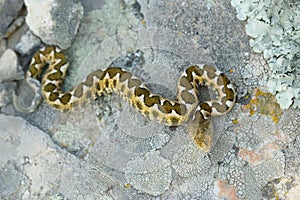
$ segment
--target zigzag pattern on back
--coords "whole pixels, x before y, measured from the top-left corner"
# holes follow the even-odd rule
[[[52,46],[41,49],[35,54],[31,61],[29,69],[26,74],[26,79],[29,85],[37,85],[36,81],[40,78],[46,64],[48,68],[41,81],[41,92],[45,101],[50,105],[60,110],[69,110],[92,98],[114,92],[124,98],[140,112],[151,119],[170,126],[178,126],[185,122],[189,122],[189,132],[197,146],[207,152],[211,146],[212,133],[210,121],[210,116],[217,116],[225,114],[230,111],[234,104],[236,96],[235,90],[226,76],[210,65],[199,65],[191,66],[184,71],[179,79],[177,89],[177,100],[173,100],[167,99],[157,94],[153,94],[142,80],[131,73],[118,67],[111,67],[104,70],[97,70],[88,75],[86,79],[78,85],[69,91],[64,92],[61,89],[63,82],[67,73],[68,63],[64,55],[61,50]],[[217,99],[208,101],[199,104],[197,85],[207,85],[217,92]]]

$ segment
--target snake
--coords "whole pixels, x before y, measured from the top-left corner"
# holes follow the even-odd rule
[[[222,73],[214,67],[206,64],[192,65],[185,69],[179,78],[177,86],[177,96],[176,100],[170,100],[158,94],[153,93],[141,79],[130,72],[119,67],[111,66],[103,70],[97,70],[89,74],[84,81],[79,84],[68,91],[63,91],[62,86],[67,73],[69,63],[61,49],[55,46],[47,46],[38,50],[32,58],[30,63],[29,68],[26,72],[25,79],[31,88],[35,90],[36,95],[31,105],[27,108],[22,108],[14,102],[16,109],[25,112],[25,111],[32,112],[37,106],[42,98],[48,104],[62,111],[66,111],[75,108],[90,99],[95,99],[100,96],[115,93],[126,100],[141,113],[145,116],[168,126],[178,126],[185,123],[188,124],[188,132],[197,147],[207,153],[210,149],[212,144],[213,132],[213,127],[211,121],[211,116],[220,116],[226,114],[233,108],[236,97],[236,93],[232,84],[226,75]],[[206,86],[212,88],[216,93],[216,98],[203,102],[199,102],[199,86]]]

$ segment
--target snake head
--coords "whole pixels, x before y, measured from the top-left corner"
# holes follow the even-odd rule
[[[206,153],[210,151],[212,145],[213,135],[213,126],[211,122],[210,118],[206,119],[203,118],[199,120],[199,119],[196,115],[195,119],[190,122],[189,127],[189,134],[198,148],[199,148]]]

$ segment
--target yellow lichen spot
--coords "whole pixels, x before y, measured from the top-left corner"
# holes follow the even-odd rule
[[[232,121],[233,124],[238,124],[238,119],[235,119],[233,120]]]
[[[143,19],[142,21],[141,19],[141,24],[144,25],[146,25],[146,21]]]
[[[282,117],[283,112],[276,100],[275,96],[270,93],[261,91],[261,90],[257,88],[254,92],[254,96],[250,101],[250,103],[245,106],[246,109],[250,109],[249,110],[250,115],[254,115],[256,113],[271,116],[271,117],[275,124],[276,124],[279,122],[281,115]]]
[[[179,37],[183,36],[184,34],[181,32],[179,32],[177,33]]]
[[[280,117],[276,116],[272,116],[272,119],[275,123],[276,125],[279,121]]]
[[[128,189],[131,188],[131,184],[127,183],[123,186]]]
[[[247,95],[243,97],[245,99],[243,100],[248,100],[250,97],[251,96]]]
[[[229,72],[229,73],[233,73],[234,71],[234,69],[230,69]]]

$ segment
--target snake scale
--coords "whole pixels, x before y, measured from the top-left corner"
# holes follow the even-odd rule
[[[201,149],[206,152],[211,148],[213,132],[210,117],[223,115],[230,111],[234,104],[236,96],[235,90],[227,77],[215,68],[209,65],[196,65],[188,67],[182,74],[179,79],[177,89],[177,100],[169,100],[157,94],[153,94],[142,80],[131,73],[118,67],[110,67],[104,70],[97,70],[88,75],[86,79],[78,85],[69,91],[64,92],[61,88],[67,72],[68,62],[59,48],[53,46],[49,46],[43,48],[36,52],[31,61],[29,69],[26,73],[26,80],[32,88],[38,88],[42,94],[44,100],[50,105],[60,110],[69,110],[85,101],[105,94],[114,92],[124,98],[140,112],[151,119],[170,126],[177,126],[187,122],[189,129],[189,133],[196,145]],[[197,88],[200,85],[205,85],[211,87],[217,94],[216,99],[200,103],[198,98],[199,92]],[[41,85],[39,81],[45,66],[49,66],[42,78]]]

